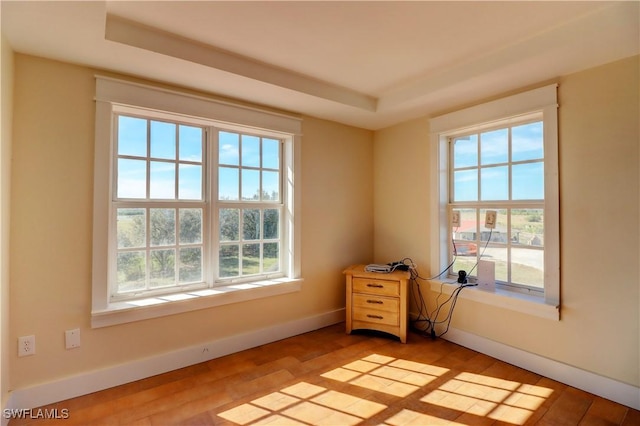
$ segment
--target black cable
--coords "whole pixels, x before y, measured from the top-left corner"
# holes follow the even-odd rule
[[[453,314],[454,309],[458,299],[458,297],[463,288],[476,286],[478,284],[464,284],[457,287],[453,292],[451,296],[447,301],[447,302],[452,299],[453,300],[447,316],[443,321],[437,321],[433,324],[441,324],[446,322],[447,325],[445,331],[439,334],[432,332],[432,337],[441,337],[448,332],[451,322]]]
[[[443,293],[444,280],[441,284],[440,294],[436,297],[436,307],[430,315],[419,284],[418,279],[429,281],[440,277],[450,269],[457,259],[457,249],[455,241],[452,237],[453,253],[453,260],[438,274],[430,278],[422,278],[417,271],[417,267],[411,258],[406,258],[402,259],[401,263],[407,265],[411,274],[411,282],[412,288],[415,284],[416,289],[411,291],[411,295],[418,308],[418,314],[416,319],[412,321],[413,326],[421,333],[429,335],[433,338],[440,337],[448,332],[457,300],[458,296],[462,289],[474,285],[467,285],[463,284],[457,287],[452,293],[449,298],[442,303],[439,300]],[[438,321],[437,319],[441,311],[451,301],[451,306],[447,315],[444,320]],[[436,325],[446,323],[447,326],[444,332],[438,335],[435,329]],[[425,322],[424,329],[417,325]],[[489,239],[491,238],[491,233]]]
[[[418,280],[430,281],[439,278],[451,268],[457,259],[457,248],[455,243],[455,239],[452,238],[453,254],[453,260],[438,274],[429,278],[420,277],[415,264],[412,259],[407,257],[401,260],[401,263],[408,266],[411,275],[410,281],[413,288],[415,284],[416,290],[411,289],[411,295],[415,303],[418,307],[418,314],[416,319],[412,321],[413,326],[420,332],[429,335],[433,338],[439,337],[448,332],[459,293],[466,287],[474,286],[476,284],[468,285],[462,284],[455,289],[447,300],[440,304],[439,300],[443,293],[444,280],[441,284],[440,294],[436,297],[436,307],[431,315],[430,315],[419,284]],[[447,305],[452,300],[451,306],[447,315],[444,320],[440,321],[437,320],[442,308]],[[447,323],[445,331],[438,335],[436,332],[435,325]],[[421,328],[416,325],[421,323],[425,323],[425,327]],[[486,249],[486,244],[483,250],[482,255]],[[491,238],[491,233],[487,243]]]
[[[418,316],[412,323],[416,329],[422,333],[429,333],[433,336],[435,324],[430,317],[426,303],[422,294],[418,279],[428,281],[438,278],[448,271],[455,262],[457,258],[457,249],[455,245],[455,241],[452,238],[453,251],[454,257],[450,264],[445,267],[441,272],[434,276],[429,278],[421,277],[417,271],[417,267],[411,258],[405,258],[400,262],[408,266],[411,273],[411,280],[412,288],[415,284],[416,290],[410,291],[415,303],[418,307]],[[416,325],[424,322],[426,324],[424,328],[420,328]],[[418,297],[415,293],[417,289]],[[436,304],[438,304],[439,294]],[[442,286],[441,288],[441,295],[442,293]]]
[[[484,251],[485,252],[488,245],[490,241],[492,236],[493,228],[492,229],[491,227],[489,236],[479,257],[480,260],[484,255]],[[478,262],[477,260],[475,264],[473,267],[467,274],[467,276],[470,276],[472,271],[478,266]]]
[[[418,315],[412,322],[415,328],[421,332],[428,330],[431,325],[431,321],[428,314],[428,310],[417,279],[423,279],[420,277],[415,264],[411,258],[404,258],[402,261],[403,264],[408,264],[411,275],[410,280],[411,290],[410,288],[411,295],[418,309]],[[426,323],[425,329],[422,329],[416,325],[422,323]]]
[[[420,286],[416,280],[412,278],[411,283],[411,294],[413,299],[415,303],[418,307],[418,313],[416,318],[412,322],[413,326],[419,331],[423,333],[428,331],[431,326],[431,320],[428,314],[428,310],[421,291]],[[423,329],[417,325],[422,323],[426,323]],[[419,298],[415,294],[416,290],[417,291]]]
[[[432,323],[431,336],[433,338],[442,336],[448,332],[452,318],[454,309],[457,303],[458,297],[463,288],[475,286],[478,284],[468,284],[462,283],[454,290],[449,298],[441,304],[438,303],[439,298],[443,293],[442,289],[444,282],[441,285],[441,290],[436,301],[437,308],[434,311]],[[447,316],[444,320],[440,321],[437,320],[441,309],[450,302],[451,300],[451,305]],[[435,325],[447,323],[446,330],[438,335],[435,330]],[[491,228],[489,236],[479,257],[482,258],[490,241],[492,236],[493,228]],[[477,261],[472,269],[467,274],[468,277],[473,270],[477,267],[478,263]]]

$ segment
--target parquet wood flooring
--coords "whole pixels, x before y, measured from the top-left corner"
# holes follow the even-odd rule
[[[369,333],[345,335],[343,323],[332,326],[171,372],[47,406],[42,410],[68,410],[68,419],[12,419],[9,426],[58,424],[63,425],[316,425],[342,426],[362,424],[395,426],[412,425],[640,425],[640,412],[443,340],[432,340],[411,332],[406,345],[395,339]]]

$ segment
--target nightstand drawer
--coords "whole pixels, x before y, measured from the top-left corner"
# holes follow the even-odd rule
[[[399,316],[398,312],[387,312],[378,310],[370,309],[359,309],[353,311],[353,320],[358,321],[371,323],[378,324],[382,324],[392,326],[399,326]]]
[[[353,293],[353,297],[352,306],[354,311],[361,309],[364,310],[375,310],[385,312],[399,313],[399,309],[400,303],[398,298],[360,294]]]
[[[393,296],[397,297],[400,293],[398,281],[393,281],[368,278],[361,278],[353,277],[353,291],[359,293],[364,293],[388,296]]]

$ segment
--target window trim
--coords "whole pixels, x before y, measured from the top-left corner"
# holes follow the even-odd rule
[[[92,327],[101,327],[178,313],[298,291],[301,287],[301,190],[299,171],[302,121],[300,117],[201,96],[103,76],[96,75],[96,111],[94,165],[94,194],[92,300]],[[283,192],[286,196],[283,222],[289,231],[288,238],[290,257],[289,262],[283,262],[286,277],[225,285],[202,289],[194,289],[140,300],[111,302],[107,279],[109,264],[109,222],[112,218],[111,203],[113,199],[112,170],[114,164],[112,131],[114,109],[120,112],[146,110],[150,117],[166,118],[171,116],[178,121],[195,123],[204,120],[210,125],[231,128],[253,129],[261,133],[276,135],[284,140],[286,147],[283,151]]]
[[[435,276],[448,266],[449,234],[448,208],[449,198],[449,149],[448,136],[452,134],[481,129],[485,127],[509,123],[513,117],[522,116],[537,112],[542,112],[544,132],[545,170],[545,286],[543,298],[525,295],[518,292],[505,290],[489,293],[473,288],[461,293],[461,297],[543,317],[559,319],[560,293],[560,249],[559,208],[557,83],[432,118],[430,124],[431,194],[431,215],[430,220],[431,230],[431,276]],[[432,290],[436,291],[445,290],[452,286],[441,281],[432,281]],[[518,299],[520,303],[512,303],[514,299]]]

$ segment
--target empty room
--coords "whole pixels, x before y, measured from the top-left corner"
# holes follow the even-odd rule
[[[164,425],[175,424],[429,425],[434,424],[640,424],[640,3],[636,1],[408,1],[1,1],[0,268],[0,388],[3,425],[76,424]]]

